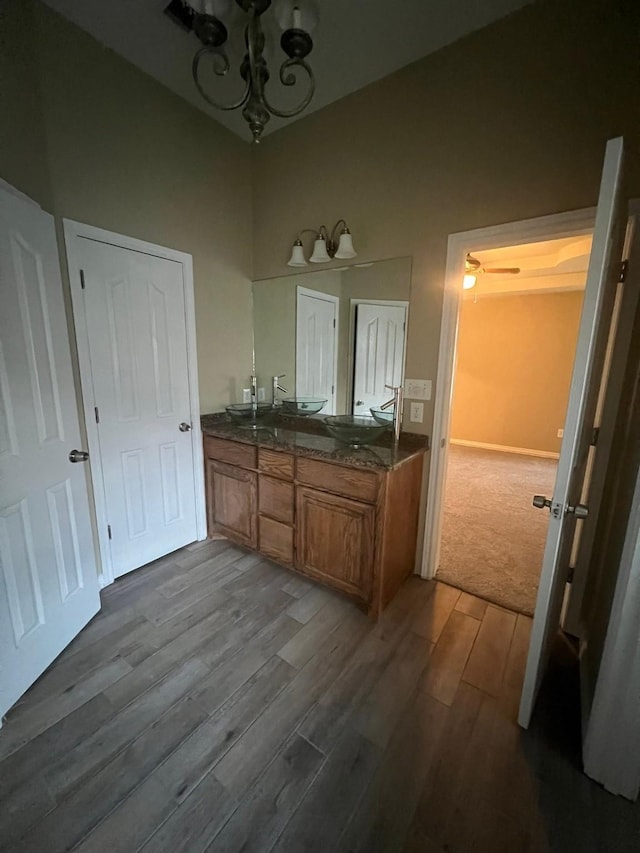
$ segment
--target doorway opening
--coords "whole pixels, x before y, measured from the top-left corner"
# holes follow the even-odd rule
[[[591,235],[587,234],[483,250],[475,249],[468,256],[458,313],[456,355],[453,375],[440,544],[436,578],[508,609],[533,615],[548,525],[548,514],[532,508],[532,495],[553,495],[591,247]]]
[[[451,433],[454,393],[454,382],[461,314],[465,302],[475,303],[471,307],[482,310],[494,299],[516,299],[535,294],[524,293],[517,297],[504,295],[485,298],[489,288],[499,291],[500,276],[481,272],[476,277],[477,292],[464,300],[463,278],[470,271],[464,267],[468,255],[480,261],[483,268],[517,267],[516,259],[525,246],[553,241],[591,239],[595,222],[595,207],[462,232],[451,234],[448,243],[444,299],[435,394],[432,454],[429,475],[421,576],[428,579],[435,577],[440,561],[444,517],[446,473],[451,449],[460,450],[466,446],[450,444]],[[497,453],[504,450],[505,438],[499,441],[484,441],[499,448],[465,448]],[[509,280],[521,277],[522,273],[506,274],[501,277],[502,287],[509,288]],[[495,513],[492,517],[497,535],[501,535],[500,519]],[[499,264],[491,260],[497,257],[496,250],[504,252]],[[528,497],[531,515],[538,515],[531,505],[532,495]],[[523,271],[527,261],[525,254],[520,254]],[[547,347],[546,336],[538,344],[539,348]],[[559,423],[553,425],[554,433],[563,426]],[[533,463],[537,457],[526,457]],[[555,452],[561,450],[559,441]]]

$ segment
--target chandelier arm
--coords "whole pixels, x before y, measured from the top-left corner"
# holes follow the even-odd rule
[[[280,110],[274,107],[268,100],[264,91],[262,93],[262,98],[265,105],[271,114],[283,118],[289,118],[297,115],[307,107],[311,100],[315,91],[315,78],[312,69],[304,59],[296,57],[285,60],[281,65],[279,75],[281,83],[286,86],[293,86],[297,80],[296,74],[288,70],[296,67],[300,67],[307,73],[309,80],[309,88],[308,92],[302,100],[296,107],[289,110]]]
[[[244,92],[240,99],[230,104],[223,104],[214,99],[206,92],[199,79],[199,68],[200,62],[205,54],[212,54],[216,57],[222,58],[224,62],[222,71],[214,68],[214,73],[218,76],[223,76],[229,71],[229,63],[227,57],[221,54],[212,47],[206,46],[196,52],[192,64],[192,73],[195,85],[203,98],[210,104],[216,108],[225,111],[230,111],[238,108],[246,102],[249,96],[250,90],[250,84],[248,80]]]

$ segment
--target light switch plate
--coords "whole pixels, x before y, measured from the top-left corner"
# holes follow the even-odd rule
[[[243,403],[247,403],[251,402],[251,390],[248,388],[244,388],[242,394],[243,392]]]
[[[265,401],[265,388],[263,387],[259,387],[258,390],[258,401],[261,402]]]
[[[424,404],[421,402],[412,402],[410,406],[410,422],[417,422],[421,423],[423,420],[424,408]]]
[[[404,385],[404,396],[409,399],[426,400],[427,401],[431,399],[432,387],[432,380],[414,379],[406,379]]]

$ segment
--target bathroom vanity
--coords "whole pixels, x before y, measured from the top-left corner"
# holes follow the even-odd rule
[[[345,593],[376,619],[414,568],[423,462],[428,445],[427,437],[404,433],[396,444],[390,432],[372,446],[353,449],[328,436],[321,419],[277,416],[267,429],[249,430],[230,422],[226,415],[202,416],[209,535],[221,534],[289,568]]]

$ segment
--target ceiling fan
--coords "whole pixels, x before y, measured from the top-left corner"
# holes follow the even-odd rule
[[[465,259],[465,273],[463,281],[463,289],[470,289],[475,286],[477,275],[492,274],[517,274],[521,271],[519,267],[485,267],[480,260],[467,253]]]

